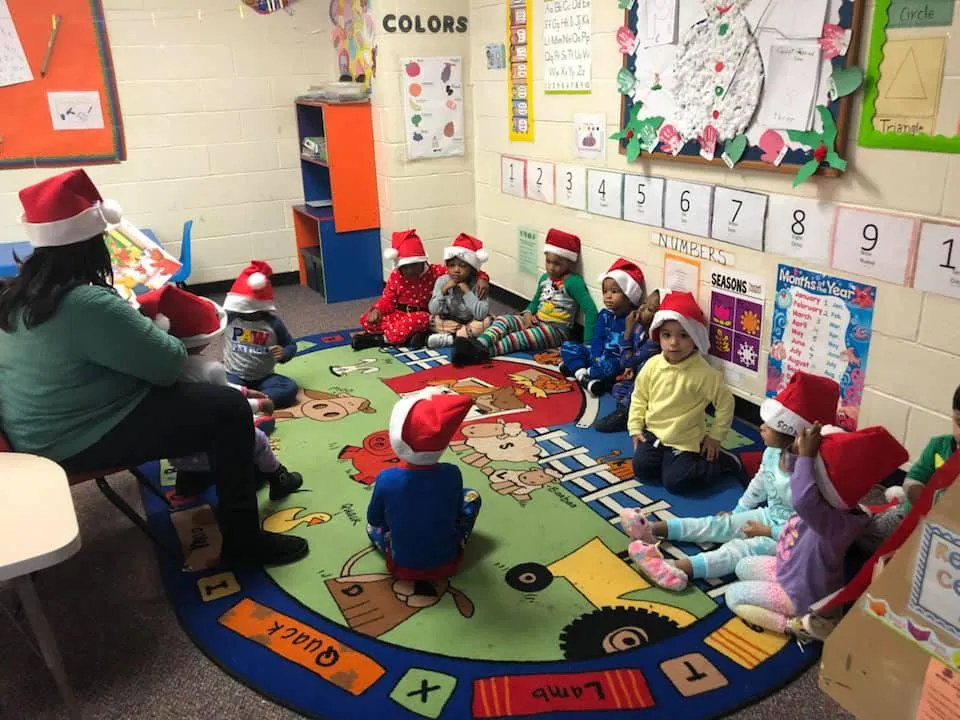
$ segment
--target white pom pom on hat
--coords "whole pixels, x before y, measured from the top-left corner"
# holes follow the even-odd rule
[[[385,249],[383,253],[383,257],[387,260],[392,262],[396,260],[399,256],[399,252],[395,248],[391,247]]]
[[[261,290],[267,286],[267,278],[265,274],[256,272],[249,275],[248,280],[248,284],[251,289],[255,291]]]
[[[100,209],[104,219],[108,224],[113,225],[120,223],[123,215],[120,205],[115,201],[111,199],[108,199],[101,202]]]
[[[478,260],[481,264],[488,262],[489,256],[486,250],[481,248],[476,251],[476,256]]]
[[[161,313],[157,313],[153,320],[154,325],[164,332],[169,333],[171,326],[171,322],[169,318],[165,315]]]

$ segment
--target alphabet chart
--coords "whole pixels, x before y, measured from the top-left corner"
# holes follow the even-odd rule
[[[772,397],[782,390],[795,372],[799,370],[832,378],[840,385],[839,425],[849,430],[856,429],[866,373],[877,288],[849,280],[781,264],[778,269],[767,376],[766,396]]]

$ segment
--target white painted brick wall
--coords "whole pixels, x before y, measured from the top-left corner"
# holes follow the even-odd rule
[[[295,4],[293,17],[282,12],[262,17],[247,9],[242,20],[235,0],[104,0],[124,124],[129,160],[121,164],[86,168],[106,196],[115,198],[135,223],[152,227],[172,252],[178,253],[183,221],[194,219],[193,282],[232,279],[252,256],[269,260],[278,272],[296,268],[290,205],[302,200],[294,97],[312,84],[332,79],[335,71],[327,3],[305,1]],[[51,170],[0,170],[0,242],[24,239],[15,221],[21,212],[16,193],[22,187],[52,174]],[[198,6],[203,8],[202,20],[197,17]]]
[[[500,153],[559,162],[572,162],[756,190],[761,192],[821,196],[827,200],[944,218],[960,219],[960,156],[866,149],[852,141],[845,152],[851,168],[841,180],[818,179],[794,191],[791,177],[753,171],[735,171],[648,160],[637,166],[628,166],[614,142],[608,140],[606,162],[587,162],[573,158],[572,117],[575,112],[605,112],[610,133],[618,127],[620,102],[614,78],[622,63],[614,35],[623,22],[623,13],[612,0],[593,4],[593,93],[583,96],[545,96],[542,88],[543,68],[539,44],[544,4],[533,2],[535,143],[508,142],[506,70],[486,70],[483,46],[504,41],[506,33],[503,1],[471,0],[471,57],[476,159],[475,171],[477,231],[492,251],[488,269],[494,282],[527,297],[533,292],[535,279],[517,272],[517,226],[533,227],[542,234],[554,226],[579,234],[583,242],[584,276],[590,290],[597,295],[596,275],[618,254],[640,261],[650,288],[662,282],[663,251],[649,245],[649,228],[510,197],[500,193]],[[930,436],[949,432],[952,394],[960,379],[960,301],[875,282],[879,292],[860,424],[884,424],[916,457]],[[769,289],[774,287],[777,262],[791,262],[775,255],[734,248],[739,270],[764,277]],[[766,337],[760,378],[736,383],[735,391],[758,402],[764,391]],[[850,126],[855,131],[859,124],[859,109],[854,111]],[[708,289],[702,285],[700,301],[706,306]],[[773,306],[768,302],[765,311],[768,329]],[[706,278],[709,266],[704,265],[701,276]]]

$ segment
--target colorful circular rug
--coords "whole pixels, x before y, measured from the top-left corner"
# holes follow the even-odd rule
[[[305,475],[304,489],[277,503],[261,495],[263,527],[308,538],[311,554],[294,565],[262,571],[233,571],[215,566],[221,543],[211,509],[212,493],[172,511],[149,493],[143,494],[153,529],[181,548],[191,571],[161,553],[162,576],[181,623],[197,645],[229,674],[277,702],[315,718],[469,718],[546,717],[716,717],[757,700],[786,684],[815,661],[818,653],[736,619],[722,603],[726,579],[697,582],[679,595],[654,588],[631,566],[616,515],[623,507],[641,507],[661,518],[711,514],[732,508],[743,489],[733,477],[718,483],[708,495],[681,499],[633,478],[627,434],[602,435],[588,428],[597,416],[613,410],[611,398],[592,399],[556,371],[557,353],[510,356],[480,367],[453,368],[445,351],[350,350],[347,332],[302,337],[298,357],[282,369],[302,386],[300,405],[281,413],[272,440],[284,464]],[[386,438],[389,413],[398,397],[428,385],[475,397],[475,406],[445,459],[461,466],[465,483],[483,496],[482,510],[460,573],[444,583],[398,582],[386,573],[383,558],[369,545],[365,532],[365,511],[377,472],[398,462]],[[726,445],[737,452],[760,449],[757,430],[738,421]],[[174,472],[163,464],[153,466],[153,476],[172,496]],[[696,553],[703,547],[663,543],[667,553]]]

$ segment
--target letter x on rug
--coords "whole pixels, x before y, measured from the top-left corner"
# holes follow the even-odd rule
[[[264,570],[237,570],[216,566],[221,542],[212,513],[213,491],[171,510],[150,492],[143,495],[153,530],[183,551],[189,571],[161,552],[162,576],[182,626],[202,650],[232,676],[275,701],[313,718],[447,719],[528,717],[605,718],[681,717],[688,720],[717,717],[762,698],[791,681],[817,659],[819,652],[744,623],[724,607],[723,592],[730,578],[696,582],[678,595],[653,587],[631,565],[617,515],[623,507],[640,507],[660,518],[714,514],[733,507],[743,488],[734,477],[720,480],[707,496],[679,498],[632,476],[630,438],[625,434],[602,435],[589,428],[594,419],[613,410],[612,398],[594,399],[556,372],[557,352],[499,358],[484,366],[454,368],[446,351],[389,349],[351,351],[347,331],[300,338],[298,357],[282,369],[303,387],[298,406],[280,413],[272,441],[283,463],[306,478],[302,490],[277,503],[260,493],[263,528],[309,539],[310,555],[294,565]],[[472,396],[476,403],[444,460],[460,465],[466,486],[482,495],[482,509],[460,572],[447,583],[405,582],[392,579],[365,535],[365,511],[377,473],[397,463],[386,430],[391,409],[399,397],[429,385]],[[738,420],[725,445],[738,453],[761,450],[758,430]],[[172,495],[175,474],[165,463],[152,465],[152,477]],[[697,553],[701,546],[662,544],[666,554]]]

